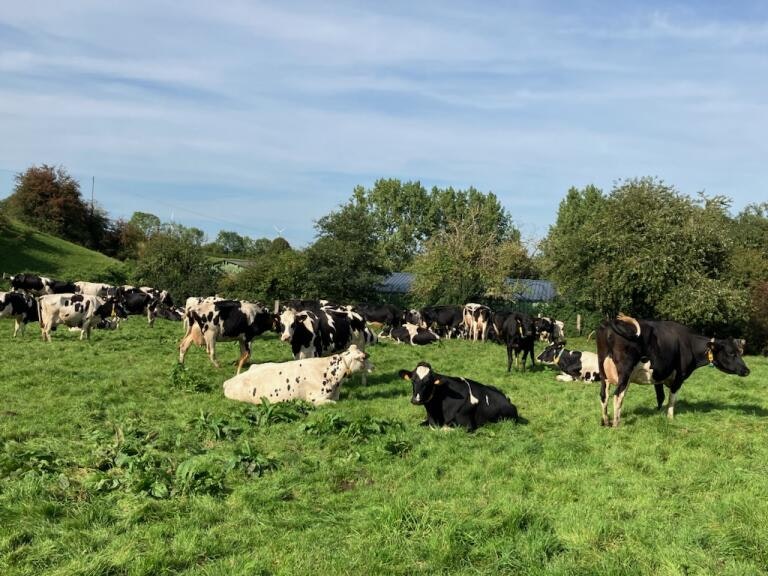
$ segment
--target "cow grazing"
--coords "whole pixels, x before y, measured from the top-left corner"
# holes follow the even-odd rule
[[[260,304],[243,301],[203,299],[205,300],[190,308],[188,321],[189,329],[179,345],[179,362],[183,364],[187,350],[194,343],[205,348],[212,363],[218,368],[219,364],[215,356],[215,346],[217,341],[238,341],[240,345],[240,357],[237,364],[238,375],[245,362],[250,359],[251,351],[250,344],[253,338],[273,328],[274,318],[268,309]]]
[[[305,400],[318,405],[338,401],[342,381],[349,375],[363,371],[370,371],[373,367],[368,361],[368,354],[352,344],[347,350],[331,356],[298,360],[280,363],[268,363],[253,365],[246,371],[224,382],[224,395],[230,399],[259,404],[265,399],[271,403],[293,400]]]
[[[480,340],[485,341],[491,325],[492,313],[491,309],[487,306],[475,303],[467,303],[463,309],[463,322],[465,327],[467,338],[471,339],[475,341]]]
[[[367,322],[381,324],[383,328],[380,335],[388,335],[392,329],[400,327],[403,323],[403,313],[401,309],[392,304],[372,304],[366,303],[358,306],[357,310]]]
[[[16,337],[19,331],[23,337],[27,322],[39,321],[37,303],[32,296],[23,292],[0,292],[0,318],[7,317],[13,318],[15,322],[13,336]]]
[[[516,366],[519,366],[519,353],[523,352],[522,365],[523,372],[525,371],[527,357],[530,356],[532,367],[535,367],[534,354],[534,344],[536,337],[535,324],[533,319],[529,315],[519,312],[514,312],[505,318],[501,331],[501,336],[507,347],[507,355],[508,359],[507,372],[511,371],[513,359]]]
[[[431,306],[423,308],[420,311],[423,326],[434,329],[440,336],[448,338],[457,337],[461,336],[461,328],[463,321],[463,312],[461,307],[457,306],[442,305],[440,306]]]
[[[598,363],[601,382],[600,394],[602,425],[610,426],[607,410],[608,391],[610,386],[616,386],[614,401],[613,426],[619,426],[623,400],[629,383],[633,380],[639,364],[647,362],[650,376],[647,381],[655,387],[658,409],[662,408],[665,397],[664,386],[670,387],[667,415],[670,419],[674,417],[674,408],[677,394],[684,381],[698,368],[710,364],[726,373],[747,376],[750,372],[742,358],[744,341],[737,341],[731,338],[716,339],[697,334],[687,327],[671,321],[655,320],[639,320],[620,314],[616,319],[604,321],[597,330]]]
[[[552,344],[539,354],[537,358],[541,363],[556,365],[562,372],[555,378],[559,381],[572,381],[576,380],[580,381],[595,382],[599,381],[598,357],[596,353],[585,351],[581,351],[569,350],[565,348],[565,341]]]
[[[551,343],[561,342],[565,340],[564,326],[565,326],[564,322],[546,317],[540,317],[535,319],[536,330],[540,341],[547,341]]]
[[[495,422],[505,419],[518,420],[518,413],[516,408],[502,392],[496,388],[463,378],[448,376],[436,373],[428,363],[421,361],[413,371],[401,370],[399,374],[401,378],[411,381],[413,388],[411,402],[416,405],[424,405],[428,418],[421,424],[432,426],[457,426],[466,427],[467,431],[473,431],[478,427],[490,422]]]
[[[97,296],[105,299],[108,295],[114,295],[116,290],[114,286],[108,284],[80,281],[74,282],[75,288],[74,292],[79,294]]]
[[[104,300],[96,296],[77,294],[55,294],[42,296],[37,299],[41,331],[41,335],[44,341],[51,342],[51,332],[60,324],[64,324],[70,327],[77,327],[82,330],[80,339],[89,339],[91,328],[102,320],[115,316],[122,318],[127,317],[127,313],[120,303],[116,301],[114,297]]]
[[[440,337],[430,329],[408,323],[397,328],[393,328],[390,333],[390,337],[395,340],[401,342],[407,342],[413,345],[426,345],[440,340]]]

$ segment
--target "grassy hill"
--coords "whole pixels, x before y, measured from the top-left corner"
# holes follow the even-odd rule
[[[54,236],[39,232],[26,225],[14,220],[2,220],[0,224],[0,272],[11,274],[23,272],[35,273],[63,280],[77,280],[115,282],[125,281],[129,271],[125,264],[117,260]],[[0,285],[7,287],[7,280]]]

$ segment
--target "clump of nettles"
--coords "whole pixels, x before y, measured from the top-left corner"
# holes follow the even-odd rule
[[[181,363],[177,363],[174,367],[171,374],[171,383],[173,388],[189,392],[201,392],[210,391],[211,387],[210,383],[205,380],[202,375],[196,373],[189,370]]]

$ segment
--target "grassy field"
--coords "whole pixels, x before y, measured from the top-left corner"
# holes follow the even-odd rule
[[[78,245],[48,234],[39,232],[17,221],[0,220],[0,273],[16,274],[22,272],[36,273],[62,280],[75,280],[117,282],[122,283],[127,276],[127,269],[124,263]],[[0,287],[8,290],[8,282],[0,279]]]
[[[135,317],[117,331],[96,331],[90,344],[60,328],[49,345],[41,342],[34,326],[23,339],[11,339],[12,322],[0,321],[3,355],[0,370],[0,574],[48,574],[354,574],[765,574],[768,563],[768,405],[764,396],[768,359],[747,357],[752,374],[744,380],[703,367],[683,386],[674,422],[656,412],[653,388],[630,386],[620,430],[600,428],[597,385],[555,382],[552,368],[505,374],[505,350],[497,345],[454,341],[419,349],[387,342],[370,349],[376,368],[365,388],[356,377],[345,384],[338,404],[316,409],[298,403],[257,407],[225,400],[220,385],[232,372],[238,346],[229,342],[218,345],[223,369],[213,369],[200,349],[190,350],[185,371],[175,365],[181,325],[161,320],[153,330]],[[529,423],[490,425],[473,434],[420,427],[424,409],[410,405],[410,385],[396,377],[399,368],[413,369],[419,360],[429,360],[436,370],[497,385],[507,393]],[[289,348],[271,335],[254,341],[255,359],[288,360]]]

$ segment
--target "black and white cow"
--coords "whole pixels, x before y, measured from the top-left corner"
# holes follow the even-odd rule
[[[79,294],[54,294],[41,296],[37,299],[42,340],[51,342],[51,332],[60,324],[64,324],[70,327],[76,327],[82,330],[80,339],[89,339],[91,328],[104,319],[113,317],[126,318],[127,313],[120,303],[113,296],[105,300],[96,296]]]
[[[502,338],[506,345],[508,361],[507,372],[511,371],[512,362],[514,358],[515,365],[519,366],[519,353],[523,352],[522,365],[523,372],[526,368],[526,360],[529,355],[532,367],[535,367],[534,352],[534,344],[536,337],[536,333],[534,320],[527,314],[520,312],[514,312],[505,319],[501,330]]]
[[[440,337],[435,332],[428,328],[424,328],[410,323],[406,323],[401,326],[392,329],[389,336],[396,341],[409,343],[413,345],[426,345],[440,340]]]
[[[51,282],[50,278],[28,273],[20,273],[10,277],[10,281],[11,287],[14,291],[18,291],[22,290],[28,292],[37,296],[50,293],[49,290],[49,286]]]
[[[550,345],[536,357],[541,363],[556,365],[562,372],[555,378],[559,381],[577,381],[595,382],[599,381],[598,356],[595,352],[570,350],[565,348],[565,342],[561,341]]]
[[[381,324],[383,328],[380,335],[385,336],[389,334],[393,328],[397,328],[403,325],[403,313],[401,309],[391,303],[379,304],[363,303],[358,306],[357,310],[367,322]]]
[[[485,341],[487,337],[491,324],[492,312],[488,306],[476,303],[466,303],[463,309],[463,321],[468,339]]]
[[[467,431],[473,431],[478,427],[490,422],[495,422],[506,419],[518,421],[518,410],[499,389],[467,379],[439,374],[433,371],[431,365],[425,362],[420,362],[413,371],[400,370],[400,377],[411,382],[413,387],[411,403],[426,407],[427,419],[421,424],[435,427],[450,426],[466,427]]]
[[[565,326],[564,322],[547,317],[539,317],[535,319],[536,330],[541,341],[547,341],[551,343],[561,342],[565,340],[564,326]]]
[[[15,322],[13,337],[16,337],[19,332],[24,335],[25,328],[27,323],[38,321],[38,309],[36,300],[29,294],[22,292],[0,292],[0,318],[7,317],[13,318]]]
[[[648,362],[650,370],[648,382],[655,386],[658,409],[662,408],[665,398],[664,386],[671,388],[666,416],[673,419],[676,396],[683,383],[696,369],[709,364],[728,374],[747,376],[750,372],[742,359],[743,342],[732,338],[716,339],[697,334],[687,327],[672,321],[654,320],[640,320],[620,314],[616,319],[604,321],[597,330],[598,364],[601,382],[600,393],[602,424],[610,427],[607,409],[609,386],[616,386],[614,401],[613,426],[619,426],[623,400],[628,386],[639,364]]]
[[[508,317],[515,312],[511,310],[495,310],[492,315],[490,324],[489,335],[490,339],[500,344],[505,344],[502,331],[504,323]]]
[[[215,356],[216,341],[238,341],[240,345],[240,357],[237,364],[237,374],[251,357],[251,342],[253,338],[273,328],[274,324],[274,317],[270,311],[259,303],[234,300],[222,300],[204,299],[199,304],[190,308],[188,321],[189,329],[180,343],[179,352],[179,362],[183,364],[188,349],[194,343],[205,348],[212,363],[218,368],[219,364]]]
[[[364,351],[366,344],[372,344],[376,342],[376,336],[367,326],[362,316],[355,312],[324,308],[316,312],[306,310],[298,312],[292,309],[284,310],[280,317],[281,341],[290,343],[294,359],[312,358],[327,355],[344,350],[354,344]]]
[[[173,306],[173,302],[167,291],[146,287],[126,289],[122,287],[117,289],[117,297],[123,304],[130,315],[146,315],[149,327],[153,327],[156,318],[161,309],[169,308]]]
[[[461,307],[449,305],[427,306],[419,310],[422,320],[422,326],[433,329],[442,337],[451,338],[460,336],[462,331],[461,329],[463,322],[463,312]]]

